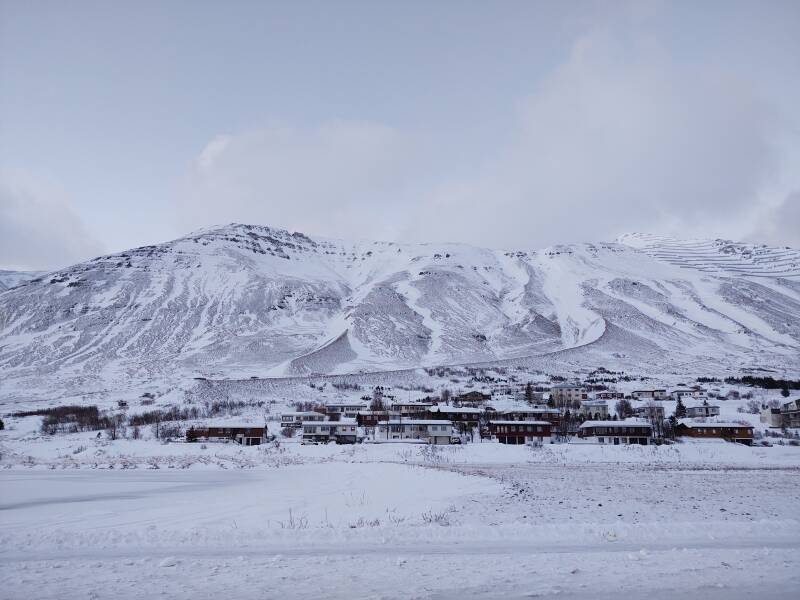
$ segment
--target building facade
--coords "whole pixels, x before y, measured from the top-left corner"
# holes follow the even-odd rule
[[[753,440],[753,427],[748,425],[736,423],[719,423],[699,422],[681,421],[676,428],[676,434],[682,437],[699,438],[703,439],[714,438],[722,439],[729,441],[751,445]]]
[[[500,420],[489,422],[489,431],[492,439],[496,439],[499,443],[517,445],[521,444],[540,443],[550,439],[550,423],[547,421],[511,421]]]
[[[335,442],[341,444],[349,444],[358,442],[358,431],[357,424],[353,421],[318,421],[304,422],[303,425],[302,443],[322,443]]]
[[[800,399],[796,399],[784,403],[781,407],[782,425],[783,427],[800,428]]]
[[[217,442],[234,442],[246,446],[259,445],[265,440],[266,434],[266,428],[262,426],[255,426],[251,424],[243,423],[212,423],[208,425],[196,428],[192,426],[186,433],[186,442],[202,441]]]
[[[605,400],[589,399],[581,402],[579,413],[584,418],[596,420],[604,420],[608,418],[609,412],[608,404]]]
[[[715,405],[710,405],[705,403],[703,404],[686,408],[686,416],[690,418],[701,418],[719,416],[720,412],[720,407]]]
[[[666,400],[668,397],[666,389],[649,389],[647,390],[636,390],[631,393],[631,397],[634,399],[641,400],[651,399],[656,400]]]
[[[653,433],[651,423],[638,419],[627,419],[619,421],[586,421],[579,427],[579,437],[588,441],[593,441],[600,444],[611,444],[615,445],[626,444],[650,445],[653,440]]]
[[[387,441],[418,440],[424,443],[440,445],[451,443],[453,432],[453,424],[450,420],[403,419],[380,422],[376,426],[375,441]]]

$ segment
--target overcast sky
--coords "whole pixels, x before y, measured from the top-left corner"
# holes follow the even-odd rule
[[[103,253],[176,238],[202,226],[232,222],[264,224],[328,237],[406,241],[457,241],[498,248],[537,248],[561,242],[611,240],[627,230],[800,246],[800,1],[735,2],[461,1],[186,2],[174,1],[109,2],[0,0],[0,268],[53,269]]]

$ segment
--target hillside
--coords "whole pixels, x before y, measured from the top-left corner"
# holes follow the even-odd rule
[[[796,373],[800,370],[800,282],[795,251],[759,247],[746,253],[743,245],[668,241],[640,235],[625,236],[617,243],[566,245],[531,251],[497,251],[456,244],[409,244],[334,241],[266,227],[234,224],[200,231],[173,241],[97,258],[26,282],[0,293],[0,367],[4,374],[0,400],[44,393],[49,385],[80,392],[111,390],[158,378],[175,382],[194,377],[298,376],[312,374],[382,371],[430,365],[507,361],[564,372],[585,366],[622,366],[632,370],[715,371],[763,368]]]

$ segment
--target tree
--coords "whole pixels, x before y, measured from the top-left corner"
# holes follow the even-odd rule
[[[671,439],[674,439],[678,423],[677,419],[675,415],[671,415],[666,422],[665,431],[665,436]]]
[[[625,399],[621,399],[616,403],[615,408],[617,414],[622,420],[634,414],[633,408],[630,402]]]
[[[369,408],[372,411],[385,411],[385,405],[382,398],[373,398],[370,403]]]
[[[106,430],[106,434],[110,440],[115,440],[119,437],[125,437],[125,416],[121,414],[115,414],[110,417],[108,423]]]
[[[531,382],[526,383],[525,392],[525,399],[527,403],[532,404],[533,404],[534,400],[534,395],[533,388]]]
[[[686,408],[681,399],[678,398],[676,405],[674,416],[677,418],[686,418]]]
[[[566,410],[561,416],[557,429],[557,439],[562,440],[567,440],[569,435],[570,425],[571,420],[572,416],[569,410]]]
[[[4,423],[2,419],[0,419],[0,430],[4,430]]]
[[[785,398],[789,396],[790,394],[788,387],[789,386],[785,387],[781,390],[781,396]]]
[[[373,393],[372,400],[370,406],[370,410],[375,411],[381,411],[385,410],[385,405],[383,399],[383,392],[382,388],[378,386],[374,388]]]
[[[449,404],[451,397],[451,393],[448,388],[444,388],[440,395],[440,401],[446,405],[450,405]]]

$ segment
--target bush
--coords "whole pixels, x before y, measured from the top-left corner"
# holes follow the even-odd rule
[[[102,430],[109,426],[109,418],[101,414],[96,405],[86,406],[67,405],[13,413],[14,417],[43,416],[41,432],[48,435],[53,435],[57,433],[74,433],[82,431]]]
[[[180,424],[176,423],[167,423],[165,424],[161,424],[159,434],[161,439],[176,439],[184,437],[184,429]]]
[[[631,402],[627,400],[623,399],[617,402],[615,406],[616,414],[620,417],[618,418],[624,419],[634,414],[633,408]]]

